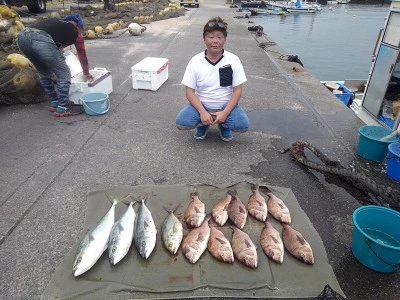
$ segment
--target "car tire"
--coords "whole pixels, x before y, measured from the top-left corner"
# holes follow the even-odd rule
[[[29,11],[33,13],[42,13],[46,12],[46,0],[34,0],[34,3],[31,5],[27,5]]]
[[[196,4],[196,8],[199,8],[199,4]]]

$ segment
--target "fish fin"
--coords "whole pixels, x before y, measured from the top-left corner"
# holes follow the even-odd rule
[[[246,238],[244,241],[246,245],[247,249],[248,248],[252,247],[252,243],[248,240]]]
[[[306,243],[305,239],[301,236],[297,235],[296,234],[296,239],[303,245],[307,244]]]
[[[219,238],[216,238],[216,240],[220,242],[222,244],[226,244],[226,241]]]
[[[246,210],[241,206],[239,206],[239,211],[242,213],[246,213]]]
[[[263,206],[263,203],[261,201],[257,200],[256,199],[256,203],[260,206]]]
[[[95,239],[93,235],[92,234],[91,232],[89,235],[89,243],[93,242]]]
[[[275,243],[277,244],[278,242],[278,240],[275,236],[271,235],[270,236],[274,242]]]
[[[124,231],[124,228],[121,223],[118,223],[118,227],[120,231]]]
[[[144,226],[145,228],[149,228],[150,227],[149,223],[145,220],[144,222]]]
[[[229,204],[230,203],[226,204],[223,208],[223,211],[227,211]]]
[[[196,206],[194,206],[194,211],[195,209],[196,213],[201,213],[202,212],[201,209]]]
[[[178,224],[174,224],[173,228],[173,232],[175,233],[179,232],[177,225]]]
[[[204,237],[203,233],[199,233],[197,240],[199,242],[203,242],[205,239],[205,235]]]
[[[190,197],[197,196],[199,195],[198,191],[197,191],[190,193]]]
[[[280,203],[277,203],[278,205],[281,209],[285,209],[286,207]]]

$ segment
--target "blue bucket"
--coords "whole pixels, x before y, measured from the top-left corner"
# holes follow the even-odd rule
[[[81,104],[82,102],[86,114],[94,116],[97,115],[101,115],[106,113],[109,111],[110,105],[108,94],[104,93],[86,93],[88,94],[83,94],[80,98]]]
[[[353,222],[354,226],[352,244],[352,253],[360,263],[373,270],[380,272],[394,272],[399,268],[400,260],[400,213],[392,209],[379,206],[367,205],[356,209],[353,214]]]
[[[388,176],[395,180],[400,182],[400,142],[396,142],[398,143],[393,143],[388,146],[387,164],[386,173]]]
[[[380,126],[365,125],[359,128],[359,136],[358,149],[357,153],[362,157],[368,160],[378,162],[383,162],[386,157],[389,143],[390,144],[398,141],[398,138],[394,137],[387,140],[380,140],[384,137],[392,133],[393,131],[392,129]]]

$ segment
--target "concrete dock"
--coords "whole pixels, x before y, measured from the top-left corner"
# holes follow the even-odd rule
[[[0,182],[0,299],[39,299],[57,267],[79,238],[85,217],[87,195],[91,191],[126,185],[161,184],[260,182],[292,189],[297,199],[321,237],[338,281],[348,299],[398,299],[400,277],[399,272],[388,274],[375,272],[361,265],[351,253],[353,211],[363,203],[369,203],[370,197],[342,180],[305,168],[286,154],[279,152],[298,140],[310,142],[326,153],[331,159],[338,160],[345,166],[356,163],[365,169],[374,169],[378,181],[400,190],[400,185],[386,176],[382,164],[369,163],[357,157],[358,128],[364,124],[352,111],[339,101],[315,78],[298,64],[279,58],[285,52],[266,36],[257,37],[246,28],[253,25],[221,0],[201,0],[199,8],[189,8],[185,16],[151,23],[141,36],[131,36],[127,33],[117,38],[85,41],[90,67],[103,67],[111,71],[114,91],[110,96],[111,108],[107,114],[94,117],[83,114],[75,117],[55,118],[47,109],[47,104],[0,106],[1,137]],[[199,141],[194,139],[191,131],[178,131],[175,126],[175,116],[187,102],[184,88],[180,83],[187,63],[193,55],[203,50],[202,29],[206,21],[213,16],[222,16],[228,23],[227,50],[238,55],[243,64],[248,80],[244,85],[241,104],[248,114],[252,125],[248,132],[234,135],[234,139],[227,143],[220,140],[217,128],[211,128],[205,140]],[[132,89],[131,67],[146,57],[164,57],[169,59],[169,80],[156,92]],[[268,36],[268,27],[263,30]]]

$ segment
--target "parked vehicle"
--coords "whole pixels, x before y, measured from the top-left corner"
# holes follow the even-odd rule
[[[29,11],[33,13],[42,13],[46,12],[46,0],[6,0],[7,5],[20,7],[25,5],[27,6]]]
[[[180,6],[189,6],[193,5],[198,8],[199,6],[199,0],[180,0]]]

